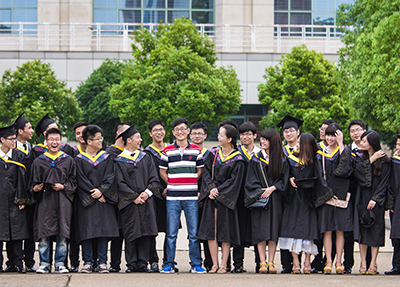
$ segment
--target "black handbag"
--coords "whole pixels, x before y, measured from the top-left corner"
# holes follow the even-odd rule
[[[266,198],[259,198],[253,203],[247,206],[249,208],[262,208],[267,209],[270,198],[270,196]],[[262,167],[261,161],[259,162],[261,171],[263,175],[264,180],[268,189],[269,186],[267,180],[265,176],[264,171]]]

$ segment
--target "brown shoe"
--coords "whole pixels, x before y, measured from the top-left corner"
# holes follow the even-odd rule
[[[104,263],[100,263],[102,264],[99,264],[98,268],[98,272],[101,273],[109,273],[109,271],[106,264]]]
[[[85,263],[81,270],[81,273],[91,273],[93,270],[93,268],[91,264],[89,263]]]

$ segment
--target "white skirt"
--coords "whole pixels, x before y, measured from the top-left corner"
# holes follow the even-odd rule
[[[316,255],[318,254],[318,249],[316,245],[314,244],[313,240],[308,240],[289,238],[279,238],[278,243],[278,248],[285,250],[289,250],[291,252],[298,254],[301,252],[309,253],[315,256]]]

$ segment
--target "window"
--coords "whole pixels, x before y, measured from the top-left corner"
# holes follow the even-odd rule
[[[195,24],[200,23],[214,23],[214,0],[93,0],[94,13],[93,16],[95,23],[152,23],[167,22],[171,23],[174,19],[183,17],[192,19]],[[131,27],[134,29],[138,27]]]
[[[37,22],[37,0],[0,0],[0,22]],[[18,28],[19,30],[19,25],[10,25],[0,24],[0,33],[19,33]],[[23,25],[23,34],[29,34],[36,33],[37,25]]]

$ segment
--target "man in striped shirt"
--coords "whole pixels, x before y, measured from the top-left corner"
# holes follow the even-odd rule
[[[166,209],[167,207],[167,234],[166,249],[167,261],[165,267],[159,272],[164,273],[175,273],[175,264],[176,240],[179,227],[181,211],[184,210],[187,225],[187,229],[189,240],[189,255],[191,262],[191,273],[207,273],[202,267],[202,260],[200,252],[200,245],[197,237],[198,225],[198,189],[197,180],[201,175],[204,164],[200,147],[188,142],[187,137],[190,132],[188,125],[188,120],[184,118],[178,118],[173,121],[172,128],[172,132],[176,140],[175,143],[165,148],[162,153],[160,163],[160,176],[167,184]]]

